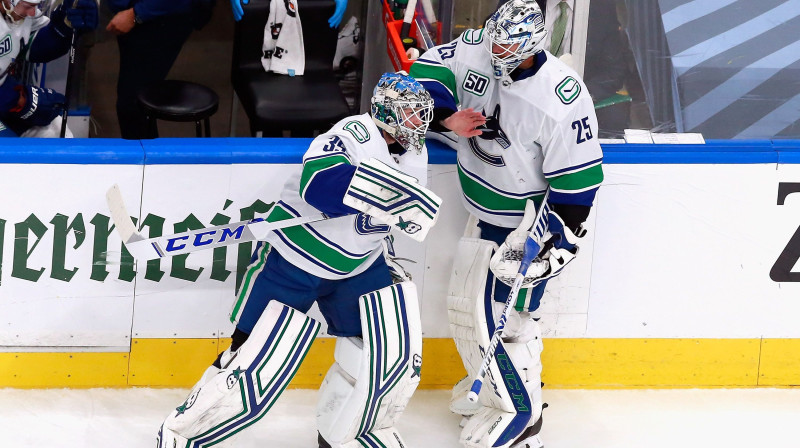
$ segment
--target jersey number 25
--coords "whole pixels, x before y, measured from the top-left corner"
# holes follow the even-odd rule
[[[593,136],[588,120],[588,116],[583,118],[572,123],[572,129],[577,130],[577,137],[576,141],[578,145],[579,144],[584,142],[593,138]]]

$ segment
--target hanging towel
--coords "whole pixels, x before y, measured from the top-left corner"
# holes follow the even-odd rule
[[[292,76],[304,74],[305,58],[301,23],[296,0],[271,0],[269,16],[265,29],[262,50],[262,65],[266,71]]]

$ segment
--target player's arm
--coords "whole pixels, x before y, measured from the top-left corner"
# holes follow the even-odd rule
[[[486,121],[482,114],[471,109],[458,110],[459,101],[455,71],[455,50],[461,38],[460,37],[450,43],[434,47],[427,51],[412,64],[409,75],[421,82],[434,100],[433,118],[429,129],[436,132],[453,131],[459,136],[470,137],[480,135],[481,131],[475,129]]]
[[[65,100],[63,95],[50,89],[21,84],[8,75],[0,88],[0,120],[17,135],[21,135],[25,131],[34,126],[44,126],[48,124],[62,111]]]
[[[67,53],[71,44],[71,38],[73,30],[79,34],[95,29],[98,23],[98,4],[96,0],[67,0],[55,9],[51,14],[49,20],[45,17],[38,18],[32,29],[35,30],[30,40],[22,52],[26,60],[33,62],[49,62]]]
[[[188,14],[193,11],[192,0],[172,0],[168,1],[158,0],[142,0],[135,3],[133,7],[136,17],[140,22],[145,23],[156,18],[171,15],[184,14]]]
[[[597,136],[597,121],[590,97],[582,91],[581,98],[571,105],[571,109],[566,117],[553,124],[554,128],[549,141],[543,143],[544,162],[542,171],[551,188],[549,202],[553,211],[561,217],[567,227],[576,231],[587,218],[598,189],[603,180],[602,159],[602,151]]]
[[[544,157],[543,173],[550,186],[548,202],[547,224],[549,236],[544,243],[539,264],[543,270],[532,284],[557,276],[578,254],[580,244],[587,232],[583,225],[589,213],[598,189],[603,180],[602,161],[602,152],[597,137],[597,121],[589,94],[582,92],[580,98],[570,105],[569,111],[558,119],[550,119],[553,130],[549,140],[542,145]]]
[[[335,135],[327,134],[318,137],[313,141],[303,160],[303,168],[300,181],[300,195],[306,202],[329,216],[339,216],[347,214],[359,213],[359,211],[342,203],[342,201],[357,167],[353,165],[344,139]]]

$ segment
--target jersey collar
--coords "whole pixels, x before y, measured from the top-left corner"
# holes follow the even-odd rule
[[[534,62],[533,66],[527,69],[519,71],[512,72],[510,75],[514,82],[520,81],[535,75],[547,59],[546,53],[544,51],[540,51],[534,55]]]

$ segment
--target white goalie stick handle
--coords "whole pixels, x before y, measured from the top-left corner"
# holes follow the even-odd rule
[[[486,350],[477,375],[466,397],[472,402],[477,402],[484,378],[488,370],[501,337],[507,320],[508,314],[525,279],[525,274],[533,260],[539,255],[542,246],[536,241],[541,239],[547,231],[547,217],[544,211],[548,208],[547,203],[550,191],[548,187],[535,218],[533,225],[524,245],[521,263],[502,312],[498,320],[494,333]]]
[[[146,238],[139,233],[125,206],[119,186],[115,184],[107,191],[106,198],[112,219],[128,251],[137,259],[146,260],[173,256],[240,243],[257,240],[264,240],[269,233],[274,230],[337,218],[332,218],[322,213],[273,222],[268,222],[261,219],[238,222],[152,238]]]

